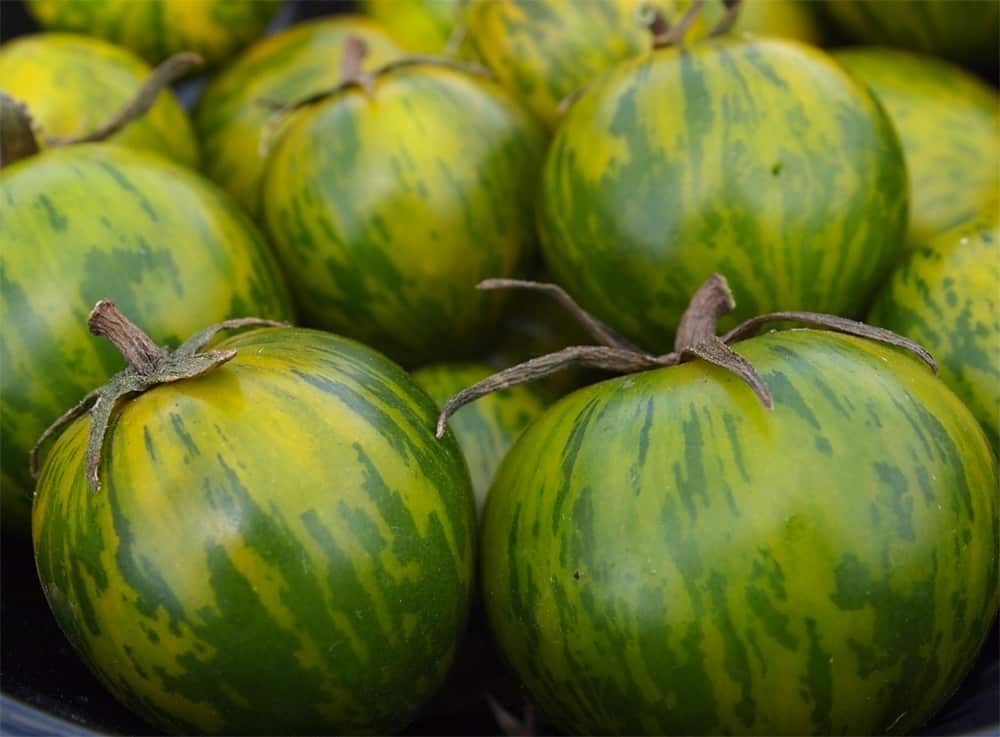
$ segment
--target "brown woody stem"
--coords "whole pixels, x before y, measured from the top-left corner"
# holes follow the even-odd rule
[[[92,311],[88,319],[88,326],[92,335],[106,337],[122,355],[131,369],[140,374],[147,375],[153,372],[162,360],[163,352],[143,331],[118,310],[115,304],[106,300],[100,300]]]
[[[736,305],[727,282],[724,277],[718,274],[712,274],[696,292],[682,315],[675,338],[674,347],[678,352],[696,345],[716,336],[716,327],[719,319],[730,312]]]
[[[45,140],[49,146],[61,146],[105,140],[124,128],[130,123],[144,115],[154,104],[159,94],[163,89],[195,67],[203,63],[202,57],[192,52],[180,52],[168,58],[153,70],[136,93],[125,105],[103,124],[88,134],[60,138],[50,137]]]
[[[35,123],[25,105],[0,90],[0,169],[17,161],[38,153],[39,147]]]
[[[745,382],[766,409],[773,410],[773,397],[766,383],[749,361],[732,349],[729,344],[753,336],[765,323],[777,321],[801,322],[903,348],[919,356],[936,372],[937,367],[929,353],[915,342],[887,330],[844,318],[817,313],[789,311],[772,313],[747,320],[721,337],[715,335],[717,320],[732,310],[735,304],[726,280],[721,275],[713,274],[697,291],[683,314],[677,333],[674,352],[657,356],[645,352],[619,339],[599,321],[588,314],[558,286],[504,279],[486,280],[479,288],[528,288],[549,292],[566,305],[603,345],[570,347],[505,369],[457,393],[442,408],[436,427],[437,438],[443,437],[450,416],[463,406],[485,395],[516,385],[544,378],[563,369],[573,367],[589,367],[620,373],[630,373],[671,366],[693,358],[700,359],[725,369]]]
[[[359,36],[351,35],[345,39],[340,62],[339,83],[344,84],[355,83],[370,93],[370,83],[364,81],[362,68],[364,60],[368,53],[367,44]]]
[[[190,379],[210,371],[232,359],[236,354],[235,349],[200,351],[220,330],[254,326],[282,327],[283,323],[255,318],[245,318],[228,320],[196,333],[174,351],[159,347],[137,326],[117,309],[113,302],[102,300],[95,306],[87,322],[92,334],[107,337],[126,359],[127,367],[110,379],[106,385],[88,394],[84,399],[58,419],[41,435],[30,455],[30,467],[33,477],[38,475],[38,455],[43,445],[69,423],[88,412],[92,418],[86,456],[86,472],[88,485],[94,492],[100,488],[99,471],[105,438],[116,403],[124,397],[136,395],[162,384]]]

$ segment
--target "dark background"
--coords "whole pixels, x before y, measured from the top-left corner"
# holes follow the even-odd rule
[[[0,735],[88,735],[96,733],[143,735],[160,734],[118,704],[83,664],[60,631],[45,602],[35,576],[29,544],[0,537]],[[503,668],[485,633],[481,612],[475,612],[466,645],[461,650],[454,674],[405,734],[477,735],[496,734],[500,731],[483,697],[487,689],[511,710],[516,711],[523,698],[511,674]],[[1000,648],[996,620],[981,654],[959,691],[918,735],[1000,735]],[[312,17],[354,10],[353,3],[346,0],[291,0],[274,21],[272,30]],[[38,29],[20,0],[0,0],[0,42]],[[177,92],[188,105],[195,98],[203,82],[196,79],[184,83]]]

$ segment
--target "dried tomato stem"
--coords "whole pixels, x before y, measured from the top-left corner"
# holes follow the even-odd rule
[[[77,418],[88,412],[100,396],[102,390],[98,389],[89,393],[76,405],[62,415],[43,432],[30,452],[29,457],[29,468],[32,478],[37,478],[39,470],[38,456],[41,449],[51,437],[58,433],[64,427]]]
[[[361,75],[363,61],[368,52],[367,44],[358,36],[350,35],[345,40],[341,56],[339,81],[344,82],[357,80]]]
[[[4,92],[0,91],[0,169],[17,161],[38,153],[39,147],[35,123],[25,105]]]
[[[369,99],[373,97],[375,76],[363,72],[363,62],[368,54],[368,46],[362,38],[354,35],[346,37],[341,57],[339,85],[357,85]]]
[[[106,337],[125,359],[128,365],[133,371],[145,375],[151,374],[161,362],[164,352],[137,326],[118,310],[115,304],[106,300],[100,300],[93,309],[88,319],[88,326],[92,335]]]
[[[256,318],[232,319],[212,326],[194,335],[174,351],[159,347],[110,301],[102,300],[95,306],[87,322],[92,334],[107,337],[126,359],[127,368],[116,374],[102,387],[92,392],[45,430],[30,453],[30,469],[34,478],[38,473],[38,455],[43,444],[69,423],[87,412],[92,416],[86,456],[86,474],[88,485],[93,492],[100,489],[99,471],[105,439],[114,409],[121,398],[139,394],[159,385],[196,377],[214,369],[235,357],[235,349],[199,352],[220,330],[256,326],[276,327],[285,324]]]
[[[716,327],[719,319],[730,312],[736,305],[727,282],[721,275],[713,274],[696,292],[682,315],[675,338],[674,347],[677,352],[703,342],[716,336]]]
[[[732,349],[729,344],[753,336],[764,323],[776,321],[797,321],[903,348],[917,354],[936,372],[937,366],[927,351],[913,341],[886,330],[836,316],[807,312],[776,312],[747,320],[721,337],[715,335],[717,320],[732,310],[735,304],[727,283],[722,275],[714,274],[697,290],[682,317],[675,341],[675,351],[657,357],[634,347],[619,345],[575,346],[532,359],[499,372],[457,393],[443,407],[436,426],[437,438],[443,437],[448,418],[463,406],[483,396],[508,387],[544,378],[563,369],[577,366],[597,368],[618,373],[631,373],[675,365],[689,359],[697,358],[725,369],[745,382],[766,409],[773,410],[773,397],[766,383],[749,361]],[[484,281],[480,288],[529,288],[553,293],[587,326],[599,341],[615,335],[580,307],[558,286],[502,279]]]
[[[721,336],[721,340],[727,344],[749,338],[756,334],[763,325],[773,322],[795,322],[814,325],[838,332],[864,338],[904,349],[918,356],[937,374],[938,368],[936,362],[929,352],[919,344],[903,336],[888,330],[850,319],[828,314],[799,311],[780,311],[754,317],[747,320]]]
[[[773,398],[769,389],[752,364],[717,337],[713,335],[707,339],[694,345],[684,347],[681,355],[696,357],[718,366],[734,374],[743,380],[751,389],[765,408],[769,410],[773,409]]]

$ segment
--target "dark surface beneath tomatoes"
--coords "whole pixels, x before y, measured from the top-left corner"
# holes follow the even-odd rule
[[[0,548],[3,564],[0,572],[0,685],[4,697],[0,713],[0,735],[69,734],[115,734],[148,735],[160,734],[117,703],[83,664],[57,626],[47,606],[35,576],[30,549],[24,544],[2,539]],[[523,697],[513,676],[504,668],[486,633],[481,612],[475,612],[466,642],[460,650],[457,665],[444,686],[404,733],[408,735],[486,735],[500,732],[485,700],[487,690],[515,714]],[[981,653],[958,692],[917,735],[994,735],[1000,733],[1000,669],[996,620]],[[539,733],[552,732],[541,723]]]

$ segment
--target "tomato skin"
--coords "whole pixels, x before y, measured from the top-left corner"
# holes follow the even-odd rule
[[[531,260],[534,244],[534,196],[545,143],[542,131],[498,86],[483,77],[443,63],[428,62],[399,67],[378,76],[369,95],[353,86],[292,114],[274,142],[263,186],[264,220],[283,266],[296,288],[296,297],[306,324],[357,338],[408,366],[468,356],[486,340],[502,309],[502,297],[474,288],[485,278],[514,276]]]
[[[545,160],[539,209],[539,228],[544,258],[553,275],[586,309],[647,350],[666,352],[691,294],[713,273],[724,274],[738,297],[730,323],[774,310],[804,310],[861,317],[873,292],[889,272],[902,248],[908,213],[908,185],[901,147],[890,121],[872,95],[824,53],[799,43],[775,39],[728,38],[658,51],[614,68],[575,102],[558,130]]]
[[[919,726],[951,695],[979,650],[997,610],[1000,545],[997,466],[984,436],[969,411],[923,363],[888,346],[822,331],[788,329],[737,343],[732,347],[754,365],[775,396],[770,412],[738,377],[700,361],[611,379],[577,391],[554,404],[519,437],[498,472],[483,515],[481,590],[495,638],[543,713],[561,730],[575,734],[904,734]]]
[[[469,476],[454,437],[434,438],[435,406],[403,370],[372,350],[339,336],[298,328],[272,328],[235,335],[215,347],[238,351],[234,359],[200,377],[162,385],[124,402],[106,440],[99,492],[89,490],[84,472],[89,416],[77,420],[55,443],[44,461],[33,512],[33,536],[40,581],[57,620],[82,657],[117,699],[161,729],[180,734],[380,734],[401,730],[445,676],[466,623],[473,574],[475,513]]]

